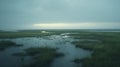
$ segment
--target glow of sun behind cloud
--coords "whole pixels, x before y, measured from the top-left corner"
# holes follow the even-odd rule
[[[39,24],[33,24],[34,27],[45,28],[53,29],[51,28],[55,29],[58,28],[56,29],[60,28],[58,29],[65,28],[86,28],[92,26],[94,26],[94,24],[88,23],[42,23],[44,24],[41,23]]]
[[[102,29],[109,29],[109,28],[113,29],[117,27],[119,27],[120,23],[108,23],[106,22],[102,23],[98,22],[100,23],[94,22],[90,22],[76,23],[68,23],[62,22],[64,23],[60,22],[62,23],[39,23],[33,24],[33,27],[39,29],[100,29],[104,28]],[[102,28],[101,28],[101,27],[102,27]]]

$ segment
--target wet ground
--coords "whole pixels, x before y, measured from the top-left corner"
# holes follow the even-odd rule
[[[23,52],[25,48],[26,49],[32,47],[47,47],[54,48],[58,48],[58,50],[56,51],[66,54],[62,57],[58,58],[54,59],[55,60],[51,63],[51,67],[77,67],[78,65],[73,62],[72,61],[77,58],[81,59],[86,57],[90,57],[92,52],[90,51],[79,48],[76,48],[75,45],[74,46],[71,42],[75,40],[76,39],[73,39],[69,36],[66,34],[63,34],[59,35],[46,36],[42,37],[27,37],[23,38],[7,39],[3,39],[5,40],[9,40],[14,42],[18,44],[23,44],[23,46],[19,47],[12,47],[7,49],[3,51],[0,51],[0,67],[20,67],[22,63],[27,63],[30,59],[30,57],[26,57],[24,61],[25,62],[21,62],[21,57],[13,56],[12,54],[20,52]],[[1,40],[3,40],[2,38]]]

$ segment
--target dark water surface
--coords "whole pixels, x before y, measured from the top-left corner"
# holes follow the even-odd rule
[[[14,56],[11,54],[19,52],[23,52],[24,49],[32,47],[47,47],[45,46],[53,48],[60,48],[57,51],[65,54],[65,56],[59,58],[53,59],[55,60],[51,63],[51,67],[78,67],[76,66],[78,65],[73,62],[72,61],[77,58],[81,59],[86,57],[90,57],[92,52],[87,50],[84,50],[80,48],[76,48],[71,42],[75,40],[65,34],[61,34],[63,35],[56,35],[41,37],[27,37],[23,38],[9,39],[3,39],[5,40],[9,40],[14,42],[18,44],[23,44],[23,46],[19,47],[12,47],[7,49],[3,51],[0,51],[0,67],[20,67],[22,63],[26,63],[31,60],[30,59],[30,58],[28,55],[25,59],[24,62],[22,61],[21,63],[21,57]]]

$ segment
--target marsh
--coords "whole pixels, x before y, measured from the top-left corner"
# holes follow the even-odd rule
[[[115,59],[118,58],[120,56],[119,51],[120,45],[119,47],[120,41],[119,41],[120,39],[119,32],[115,32],[111,31],[112,32],[99,31],[81,30],[59,30],[47,30],[45,31],[49,33],[43,33],[42,30],[34,30],[30,31],[6,32],[1,32],[0,46],[2,48],[4,48],[4,50],[0,50],[0,67],[21,67],[25,66],[32,67],[40,67],[38,66],[45,67],[54,67],[95,67],[106,66],[106,67],[110,66],[114,66],[119,67],[119,59]],[[101,63],[104,61],[106,61],[106,63]],[[111,62],[112,64],[112,65],[110,64]],[[28,34],[30,35],[25,35]],[[103,58],[105,59],[100,59]],[[12,34],[9,34],[10,33]],[[6,36],[7,35],[9,36]],[[45,58],[47,59],[44,59]]]
[[[3,51],[0,51],[0,60],[1,58],[0,63],[1,61],[0,67],[21,67],[21,65],[24,65],[29,64],[32,57],[28,55],[27,57],[25,54],[24,55],[26,49],[32,48],[47,47],[51,49],[56,49],[56,53],[62,53],[59,55],[63,55],[61,57],[57,57],[52,60],[50,64],[50,67],[75,67],[78,65],[73,62],[72,61],[76,58],[83,59],[81,58],[90,57],[92,52],[92,51],[82,49],[74,47],[76,46],[71,43],[76,40],[74,39],[70,36],[69,37],[68,33],[61,33],[60,35],[56,34],[57,35],[49,35],[48,37],[48,35],[40,37],[30,37],[32,36],[28,37],[20,37],[20,39],[17,35],[17,38],[13,38],[13,36],[11,40],[11,38],[6,38],[0,39],[2,42],[2,40],[6,41],[10,41],[15,43],[17,44],[21,44],[24,46],[14,47],[7,48]],[[24,60],[20,60],[22,59],[24,58]],[[52,54],[48,55],[49,56]],[[43,66],[45,67],[44,64]],[[35,66],[35,64],[33,65]],[[43,61],[44,63],[44,60]],[[36,66],[37,67],[37,64]]]

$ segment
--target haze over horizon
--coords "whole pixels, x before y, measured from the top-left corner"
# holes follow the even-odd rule
[[[120,0],[0,0],[0,30],[6,30],[29,29],[120,29],[120,7],[119,9],[120,4]]]

